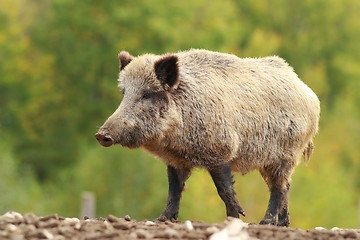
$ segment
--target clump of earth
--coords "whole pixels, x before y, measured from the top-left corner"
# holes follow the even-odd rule
[[[295,239],[339,240],[344,239],[360,239],[360,229],[344,229],[334,228],[330,230],[323,228],[318,228],[307,230],[298,229],[289,227],[280,227],[245,223],[238,219],[228,218],[222,223],[213,224],[195,221],[153,221],[145,220],[141,221],[135,220],[128,216],[122,217],[117,217],[112,215],[102,218],[97,218],[93,219],[87,218],[81,219],[64,217],[54,214],[47,216],[38,216],[32,213],[22,214],[15,212],[8,212],[0,217],[0,239],[18,240],[31,239],[51,239],[55,240],[76,239],[92,240],[111,239],[162,239],[166,240],[175,239],[196,240],[194,239],[225,240],[234,240],[275,239],[279,240],[284,239],[288,240]]]

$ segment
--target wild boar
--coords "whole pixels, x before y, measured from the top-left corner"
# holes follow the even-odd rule
[[[240,58],[234,55],[194,49],[187,51],[162,55],[146,54],[136,58],[124,51],[118,54],[120,63],[119,86],[124,94],[121,104],[102,126],[95,135],[100,144],[106,147],[117,144],[132,148],[142,147],[166,162],[169,186],[167,204],[159,219],[177,219],[181,194],[193,168],[200,167],[208,170],[216,186],[218,193],[225,204],[227,216],[238,217],[245,214],[235,195],[232,170],[245,174],[250,171],[258,169],[270,189],[270,200],[264,217],[260,223],[283,226],[289,226],[288,199],[291,176],[302,155],[307,162],[313,150],[312,139],[317,132],[320,110],[319,100],[314,92],[298,78],[291,67],[282,59],[276,56],[260,58]]]

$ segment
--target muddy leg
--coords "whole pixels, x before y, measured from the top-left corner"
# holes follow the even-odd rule
[[[270,192],[270,198],[267,210],[265,215],[260,224],[268,224],[282,226],[289,226],[288,199],[288,193],[290,186],[290,178],[293,171],[293,167],[289,166],[285,161],[282,166],[278,167],[269,167],[261,169],[260,172],[267,184],[269,188]]]
[[[283,199],[280,210],[278,217],[278,226],[289,226],[290,222],[288,208],[288,193],[290,188],[290,184],[288,184],[287,187],[287,192],[284,198]]]
[[[279,210],[283,193],[278,189],[272,188],[270,191],[270,198],[268,206],[266,213],[264,217],[261,221],[260,224],[265,224],[276,225],[278,224]]]
[[[245,213],[239,204],[238,200],[236,198],[236,193],[233,188],[233,183],[234,185],[233,178],[231,171],[230,164],[227,163],[222,165],[209,169],[209,171],[211,175],[217,189],[219,195],[224,202],[226,206],[227,217],[228,216],[239,218],[239,213],[245,217]]]
[[[163,221],[168,220],[175,220],[178,218],[178,214],[181,196],[181,194],[183,190],[185,185],[185,181],[189,178],[190,174],[190,169],[178,169],[168,165],[167,169],[169,188],[168,195],[167,204],[163,212],[158,219],[159,220]]]

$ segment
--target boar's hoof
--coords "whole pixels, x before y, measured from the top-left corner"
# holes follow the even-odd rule
[[[260,224],[263,225],[277,225],[278,223],[278,217],[276,216],[265,216],[267,217],[263,217],[265,218],[261,220]]]
[[[102,146],[107,147],[108,147],[114,144],[114,140],[111,137],[100,132],[99,132],[95,134],[95,136],[97,140]]]
[[[166,216],[162,215],[155,220],[157,220],[161,222],[164,222],[168,220],[168,218]]]
[[[176,221],[178,217],[177,214],[170,215],[168,214],[163,214],[156,219],[157,220],[161,222],[170,221],[172,221],[170,222]]]

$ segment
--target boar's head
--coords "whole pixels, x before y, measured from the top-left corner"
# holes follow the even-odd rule
[[[158,141],[179,122],[177,111],[171,96],[179,84],[179,78],[178,57],[175,55],[169,55],[159,56],[147,54],[136,58],[124,51],[119,53],[120,68],[119,81],[119,86],[124,95],[121,104],[109,118],[105,122],[95,135],[96,138],[101,145],[107,147],[117,143],[131,148],[139,147],[150,142]]]

